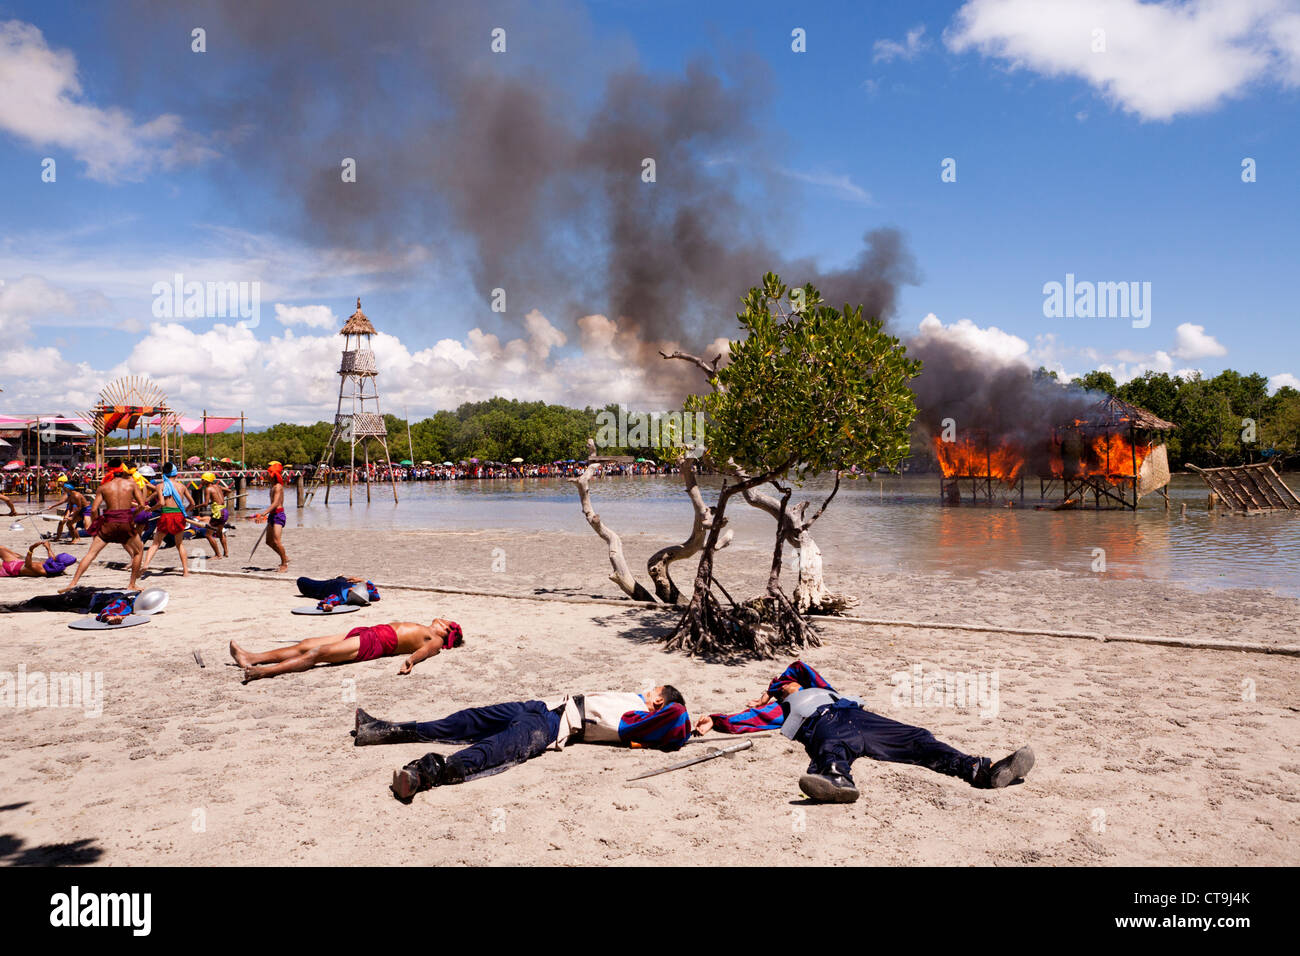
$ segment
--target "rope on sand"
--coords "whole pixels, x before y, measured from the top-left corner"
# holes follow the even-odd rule
[[[1300,657],[1300,645],[1272,645],[1256,642],[1238,642],[1197,638],[1165,637],[1146,635],[1103,634],[1091,632],[1010,627],[990,624],[975,624],[819,615],[813,618],[814,624],[851,624],[882,627],[900,627],[917,629],[950,630],[1088,640],[1099,642],[1132,643],[1159,646],[1272,654]],[[665,604],[608,598],[537,595],[420,585],[374,582],[378,588],[526,601],[605,605],[629,609],[648,609],[668,613],[681,610]],[[252,573],[207,569],[202,574],[283,582],[287,578],[277,573]]]

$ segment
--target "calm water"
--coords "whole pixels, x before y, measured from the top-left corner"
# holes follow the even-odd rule
[[[1158,496],[1144,499],[1138,512],[1033,511],[1038,482],[1027,480],[1025,508],[940,507],[937,477],[910,476],[846,483],[813,534],[829,560],[871,568],[949,572],[959,574],[1028,569],[1091,570],[1095,547],[1104,549],[1108,575],[1172,580],[1194,588],[1259,587],[1300,597],[1300,513],[1281,513],[1248,518],[1206,513],[1206,488],[1197,477],[1175,477],[1171,490],[1172,508],[1166,513]],[[354,506],[347,505],[346,489],[334,489],[328,508],[318,503],[296,512],[292,488],[288,495],[290,527],[556,530],[590,535],[571,483],[552,480],[399,483],[400,505],[394,506],[387,486],[374,486],[369,506],[360,485]],[[592,483],[594,508],[621,534],[644,532],[677,542],[690,530],[690,510],[677,477],[616,477]],[[770,555],[773,520],[745,504],[728,506],[737,547],[754,547]],[[829,486],[818,483],[805,489],[819,498]],[[252,505],[262,507],[265,491],[253,491]],[[1181,502],[1188,504],[1187,517],[1178,516]]]

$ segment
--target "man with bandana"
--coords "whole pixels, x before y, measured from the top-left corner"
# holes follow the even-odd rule
[[[154,557],[168,535],[172,535],[179,557],[183,576],[189,576],[188,560],[184,544],[187,510],[194,507],[194,502],[184,484],[174,484],[171,479],[177,475],[177,466],[172,462],[167,462],[163,467],[163,474],[158,484],[152,490],[150,502],[161,511],[149,549],[144,559],[141,571],[147,571]]]
[[[253,518],[254,522],[270,521],[266,533],[266,543],[279,555],[281,563],[277,570],[282,573],[287,571],[289,562],[283,543],[282,531],[288,521],[284,507],[284,490],[283,464],[278,461],[273,461],[268,464],[267,474],[272,482],[270,493],[270,504],[266,511],[260,513]]]
[[[361,662],[401,654],[408,655],[398,673],[408,675],[416,664],[445,650],[453,649],[463,644],[463,634],[458,623],[438,617],[428,625],[401,621],[354,628],[347,633],[305,639],[291,646],[258,653],[248,653],[231,640],[229,647],[230,653],[243,672],[244,683],[281,674],[309,670],[319,663],[334,664]]]

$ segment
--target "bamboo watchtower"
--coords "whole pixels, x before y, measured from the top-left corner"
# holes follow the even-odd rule
[[[350,449],[348,479],[349,505],[353,502],[353,489],[358,445],[360,446],[366,471],[367,503],[371,500],[369,447],[373,441],[383,449],[385,462],[390,466],[389,477],[395,504],[397,500],[397,491],[386,440],[386,426],[380,410],[377,382],[378,370],[370,340],[377,331],[361,309],[359,296],[356,310],[340,330],[345,342],[339,369],[340,389],[332,433],[307,498],[311,498],[323,480],[325,484],[325,503],[328,504],[332,478],[330,469],[338,443],[346,442]]]

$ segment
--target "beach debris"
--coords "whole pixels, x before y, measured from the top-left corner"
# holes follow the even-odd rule
[[[199,650],[195,649],[192,652],[194,658],[197,664],[202,668],[206,667],[201,654]]]
[[[704,755],[631,778],[626,782],[631,782],[671,772],[682,769],[723,756],[728,756],[740,751],[752,748],[752,741],[747,740],[721,749],[712,748]]]

